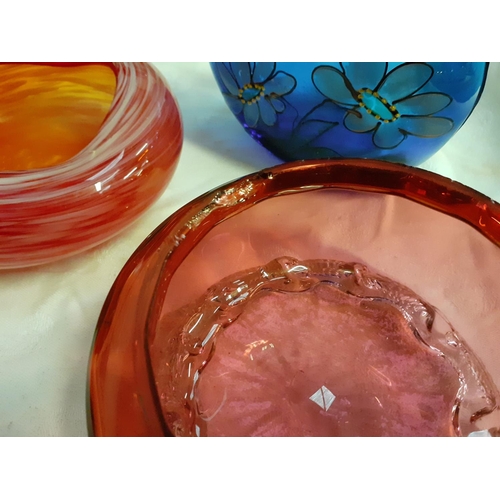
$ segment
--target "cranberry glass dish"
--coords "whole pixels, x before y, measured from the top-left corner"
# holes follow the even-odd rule
[[[99,320],[90,367],[90,397],[93,432],[99,436],[491,436],[499,434],[500,339],[498,331],[500,296],[500,208],[494,201],[467,187],[428,171],[372,160],[321,160],[288,164],[258,172],[214,190],[184,206],[154,231],[129,260],[110,291]]]
[[[42,64],[0,64],[0,110],[2,116],[0,130],[0,269],[24,267],[42,264],[86,250],[112,237],[141,215],[161,194],[173,175],[180,153],[182,138],[182,129],[178,107],[163,78],[151,65],[144,63],[95,64],[91,63],[46,63]]]

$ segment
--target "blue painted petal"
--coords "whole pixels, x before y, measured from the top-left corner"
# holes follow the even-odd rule
[[[408,117],[402,117],[394,123],[398,123],[400,128],[409,134],[425,138],[430,138],[439,137],[447,133],[453,129],[453,121],[447,118],[435,117]]]
[[[238,98],[229,94],[224,94],[224,97],[226,102],[228,106],[235,115],[239,114],[242,110],[244,105],[243,104]]]
[[[385,75],[387,68],[387,62],[371,62],[367,63],[351,62],[349,63],[341,63],[341,65],[344,69],[346,77],[347,77],[355,90],[363,88],[375,89],[379,84]]]
[[[285,104],[282,100],[278,98],[273,98],[275,99],[271,99],[270,102],[277,113],[282,113],[285,109]]]
[[[265,95],[277,94],[278,96],[282,96],[287,94],[294,90],[296,85],[296,81],[294,77],[286,73],[280,71],[275,74],[273,78],[264,84],[265,90]]]
[[[255,128],[258,122],[259,118],[259,109],[257,103],[253,103],[255,104],[248,104],[244,105],[244,115],[245,123],[251,128]]]
[[[344,126],[349,130],[353,132],[364,133],[372,130],[376,127],[379,122],[374,116],[369,114],[364,111],[358,110],[359,115],[355,113],[347,113],[344,119]]]
[[[229,92],[234,95],[238,94],[239,87],[238,87],[237,83],[227,68],[223,63],[217,63],[216,66],[222,81]]]
[[[354,96],[355,95],[354,90],[344,75],[344,74],[335,68],[328,66],[318,66],[313,72],[312,77],[313,83],[319,92],[328,98],[340,105],[349,106],[357,104],[357,101]]]
[[[448,95],[440,93],[427,93],[413,96],[396,103],[397,110],[402,115],[431,115],[440,111],[447,107],[451,103],[452,99]]]
[[[396,147],[403,141],[405,137],[398,128],[397,121],[389,123],[381,123],[379,127],[375,132],[373,137],[373,141],[374,145],[380,148],[385,149],[392,149]]]
[[[379,87],[378,92],[381,96],[391,102],[399,100],[414,94],[426,84],[432,76],[433,72],[432,68],[428,65],[424,63],[406,63],[397,67],[389,73]]]
[[[272,62],[256,62],[253,71],[253,83],[261,83],[265,81],[272,76],[274,72],[276,67],[276,63]]]
[[[230,65],[237,82],[239,88],[242,88],[246,84],[251,83],[251,79],[250,64],[247,62],[231,62]]]
[[[258,101],[258,105],[260,113],[260,117],[265,124],[269,126],[273,126],[277,120],[277,116],[275,111],[273,107],[266,97]]]

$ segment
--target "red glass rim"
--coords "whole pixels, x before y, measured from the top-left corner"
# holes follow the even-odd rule
[[[116,78],[116,86],[107,88],[107,104],[111,106],[104,110],[105,116],[99,127],[93,128],[87,143],[72,156],[48,167],[23,170],[1,170],[0,175],[0,231],[2,238],[0,249],[0,269],[10,269],[40,265],[83,252],[105,241],[119,233],[156,201],[170,181],[178,163],[183,141],[183,129],[178,105],[162,74],[153,66],[147,63],[120,63],[113,63],[114,72],[103,66],[110,81]],[[55,124],[60,108],[48,100],[47,114],[54,113]],[[12,113],[16,113],[15,105],[24,110],[28,104],[16,102]],[[51,145],[57,152],[57,140]],[[45,70],[40,78],[47,78]],[[86,100],[79,103],[86,108]]]
[[[148,333],[155,330],[167,289],[174,273],[189,253],[214,226],[269,198],[323,189],[335,189],[395,195],[418,203],[467,223],[496,245],[500,247],[500,207],[498,203],[473,189],[435,173],[412,167],[375,160],[355,159],[335,159],[292,162],[260,171],[240,178],[213,190],[188,203],[163,222],[137,249],[120,272],[105,301],[97,326],[89,372],[91,425],[94,435],[162,436],[171,435],[164,422],[154,384],[154,377],[148,355]],[[117,356],[131,361],[133,374],[109,384],[103,377],[112,352],[116,363]],[[111,417],[117,413],[108,409],[113,397],[124,421],[117,426]],[[134,324],[120,321],[120,311],[134,311]],[[136,300],[138,292],[147,308],[141,308]]]

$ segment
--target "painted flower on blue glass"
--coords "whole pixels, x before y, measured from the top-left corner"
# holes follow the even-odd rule
[[[286,104],[283,97],[293,92],[296,86],[296,81],[294,77],[282,71],[276,71],[276,63],[261,62],[249,63],[234,63],[227,64],[221,63],[216,64],[217,71],[228,92],[223,94],[232,112],[237,115],[243,111],[245,123],[251,128],[256,128],[260,118],[265,125],[274,126],[277,120],[277,115],[285,110]]]
[[[350,131],[360,133],[373,132],[372,140],[375,146],[385,149],[394,149],[409,135],[427,138],[439,137],[449,132],[453,127],[453,121],[449,118],[432,116],[447,107],[453,101],[447,94],[432,92],[417,94],[433,76],[433,68],[426,63],[404,63],[387,73],[387,63],[340,63],[342,71],[330,66],[319,66],[313,71],[312,81],[319,92],[339,106],[348,110],[344,118],[344,126]]]

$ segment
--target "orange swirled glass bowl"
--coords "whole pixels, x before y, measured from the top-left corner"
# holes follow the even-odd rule
[[[90,396],[94,434],[101,436],[255,436],[261,435],[385,436],[458,436],[500,434],[500,347],[498,327],[500,315],[500,205],[468,187],[432,173],[395,164],[366,160],[320,160],[288,164],[258,172],[209,192],[181,208],[154,231],[128,261],[110,291],[99,320],[90,367]]]
[[[151,65],[144,63],[93,64],[89,63],[46,63],[40,64],[0,64],[0,269],[17,268],[42,264],[84,251],[112,237],[133,221],[157,199],[171,179],[179,158],[182,142],[182,126],[178,107],[162,76]]]

